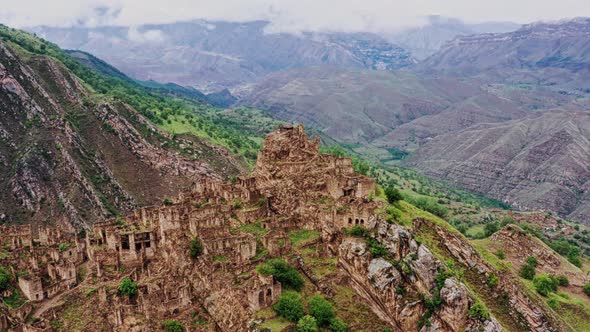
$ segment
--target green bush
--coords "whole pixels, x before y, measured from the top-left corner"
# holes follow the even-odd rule
[[[398,189],[391,186],[390,186],[386,188],[384,192],[387,199],[390,204],[394,204],[403,199],[403,197],[401,193]]]
[[[589,296],[590,296],[590,283],[586,283],[582,288],[584,293]]]
[[[167,332],[184,332],[185,330],[184,326],[182,324],[175,320],[166,320],[164,323],[164,331]]]
[[[535,271],[535,267],[537,263],[537,260],[533,257],[529,257],[526,262],[521,268],[519,272],[519,275],[523,278],[529,280],[533,280],[535,276],[536,272]]]
[[[273,307],[279,316],[283,317],[295,323],[305,315],[303,303],[300,295],[293,291],[287,291],[280,296],[277,302]]]
[[[200,239],[196,237],[191,240],[190,245],[190,254],[191,258],[195,259],[197,258],[203,253],[204,249],[203,245]]]
[[[330,331],[335,332],[346,332],[348,331],[348,327],[346,323],[340,319],[336,317],[335,317],[330,320],[329,329]]]
[[[559,286],[561,286],[565,287],[569,286],[569,278],[568,280],[567,276],[561,275],[555,278]]]
[[[530,265],[534,267],[535,267],[538,265],[538,261],[535,257],[531,256],[528,256],[526,260],[526,264]]]
[[[490,320],[490,315],[487,309],[481,302],[477,301],[469,308],[468,313],[469,316],[474,319],[486,320]]]
[[[419,197],[417,198],[408,200],[410,203],[421,209],[429,212],[444,219],[448,214],[449,212],[447,208],[439,204],[434,200],[429,198],[423,197]]]
[[[552,297],[547,300],[547,305],[548,303],[549,307],[555,310],[556,309],[559,307],[559,302],[554,298]]]
[[[533,283],[535,288],[540,295],[546,296],[550,293],[556,291],[558,283],[557,280],[546,274],[541,274],[533,279]]]
[[[8,269],[4,267],[0,267],[0,292],[2,292],[9,288],[11,279],[12,279],[11,275],[8,270]]]
[[[309,299],[308,304],[310,314],[317,319],[317,324],[321,327],[327,326],[330,322],[335,316],[335,314],[331,303],[326,300],[320,295],[316,294]]]
[[[492,274],[488,276],[487,281],[487,285],[492,288],[498,285],[499,281],[499,279],[496,275]]]
[[[118,288],[119,294],[131,297],[137,295],[137,286],[136,282],[135,282],[128,277],[126,277],[120,283]]]
[[[488,237],[499,230],[499,223],[497,222],[489,222],[491,223],[487,223],[484,227],[484,231],[485,237]]]
[[[495,253],[495,254],[498,258],[502,260],[505,259],[505,252],[502,250],[497,250]]]
[[[296,331],[299,332],[317,332],[318,330],[318,326],[315,318],[309,315],[305,315],[297,322]]]
[[[293,289],[299,291],[303,287],[304,283],[303,279],[297,270],[282,259],[278,258],[269,259],[269,260],[263,264],[257,266],[257,270],[259,274],[266,275],[273,275],[276,280],[280,282],[284,288],[289,289]]]

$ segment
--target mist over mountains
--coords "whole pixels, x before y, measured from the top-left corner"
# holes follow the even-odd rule
[[[481,135],[486,138],[492,124],[518,126],[532,117],[538,120],[554,118],[540,114],[559,110],[562,121],[588,110],[588,92],[590,88],[590,20],[581,18],[556,22],[520,25],[507,22],[468,24],[456,19],[431,16],[425,26],[405,30],[395,34],[310,32],[301,34],[269,33],[264,30],[270,24],[264,21],[240,23],[197,21],[135,27],[60,28],[38,27],[31,30],[65,48],[84,50],[102,58],[135,79],[171,82],[209,92],[222,91],[213,96],[221,106],[242,105],[260,108],[283,120],[305,123],[339,142],[355,146],[354,150],[371,159],[394,164],[397,151],[414,152],[416,156],[407,164],[423,170],[433,177],[442,178],[472,190],[506,200],[516,205],[548,209],[578,218],[586,218],[584,190],[567,185],[558,190],[556,204],[547,204],[547,195],[532,197],[529,192],[553,180],[538,180],[539,169],[517,167],[509,177],[497,172],[485,179],[463,180],[460,169],[471,169],[474,173],[482,163],[467,162],[486,149],[495,149],[497,137],[478,143],[478,149],[446,149],[447,145],[463,147],[454,140]],[[508,188],[515,176],[538,179],[527,185],[527,190],[492,190],[488,188]],[[517,154],[533,149],[537,140],[513,146],[505,139],[502,148]],[[536,132],[541,127],[526,125],[529,137],[543,137],[547,132]],[[585,145],[588,139],[579,132],[569,131],[575,143]],[[432,151],[447,151],[443,159]],[[567,155],[580,153],[568,148],[564,146]],[[551,196],[554,191],[543,189]]]

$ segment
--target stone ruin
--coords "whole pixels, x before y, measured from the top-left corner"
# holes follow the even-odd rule
[[[166,319],[173,318],[182,320],[197,313],[213,324],[207,330],[232,331],[248,331],[255,312],[273,305],[282,293],[282,284],[272,276],[259,275],[255,267],[271,257],[285,257],[294,253],[289,233],[300,229],[315,230],[322,235],[310,244],[321,254],[336,258],[339,271],[345,275],[351,287],[382,322],[398,330],[418,331],[418,322],[427,311],[420,298],[431,296],[435,288],[435,279],[443,264],[422,244],[414,240],[410,232],[401,226],[384,222],[383,201],[373,198],[377,187],[372,179],[355,173],[350,158],[319,154],[319,139],[309,140],[301,127],[286,126],[268,135],[251,174],[226,183],[206,178],[197,180],[189,190],[160,206],[144,207],[129,215],[96,222],[81,236],[67,227],[53,226],[42,227],[22,226],[0,228],[0,240],[7,252],[0,257],[0,265],[10,267],[20,290],[28,300],[19,310],[0,307],[0,327],[19,327],[26,331],[50,331],[49,321],[67,310],[66,304],[38,305],[53,297],[66,296],[77,305],[93,301],[87,316],[96,316],[101,325],[117,331],[150,331]],[[466,312],[476,302],[464,285],[449,277],[439,291],[446,304],[429,318],[434,331],[501,331],[495,318],[480,320],[469,317]],[[369,230],[388,253],[391,261],[373,255],[365,239],[347,234],[344,230],[355,226]],[[318,291],[330,297],[334,292],[327,283],[314,275],[300,256],[291,260]],[[124,277],[137,281],[138,293],[131,297],[117,295],[117,285]],[[194,243],[202,244],[202,254],[191,258],[190,249]],[[396,292],[402,286],[410,295],[404,298]],[[38,318],[32,324],[27,318],[32,313]],[[84,296],[94,293],[96,297],[89,300]]]
[[[45,301],[75,287],[90,275],[106,283],[127,276],[140,284],[138,297],[128,303],[98,287],[101,303],[109,306],[108,321],[114,326],[124,324],[125,317],[139,314],[149,317],[163,317],[180,312],[200,301],[221,330],[243,330],[251,312],[273,305],[281,293],[281,284],[269,276],[258,275],[253,269],[261,261],[255,257],[265,249],[270,257],[278,257],[290,251],[289,231],[302,228],[320,230],[326,226],[337,229],[367,225],[379,204],[366,199],[375,189],[374,180],[355,173],[350,158],[319,154],[319,139],[309,140],[301,126],[283,128],[268,135],[258,158],[254,172],[248,176],[241,176],[229,184],[205,177],[195,182],[190,189],[166,204],[138,209],[129,215],[96,222],[81,236],[66,226],[16,226],[0,228],[0,241],[7,249],[7,257],[0,259],[2,266],[10,266],[19,288],[30,303]],[[188,243],[197,237],[204,247],[202,256],[195,261],[188,256]],[[259,238],[242,230],[241,226],[257,224],[269,233]],[[233,287],[226,274],[239,275],[249,273],[250,277]],[[157,281],[151,280],[164,269],[171,272]],[[8,321],[17,324],[19,320],[9,315]]]

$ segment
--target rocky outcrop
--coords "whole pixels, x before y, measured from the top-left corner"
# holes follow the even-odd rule
[[[465,286],[451,277],[445,279],[442,287],[438,288],[435,281],[439,273],[444,271],[443,264],[423,245],[416,243],[411,234],[401,226],[388,224],[383,221],[376,222],[375,237],[388,251],[387,259],[382,257],[373,258],[363,238],[345,237],[339,247],[339,264],[349,275],[354,288],[365,300],[379,317],[401,331],[502,331],[499,323],[492,317],[488,319],[471,317],[468,313],[469,308],[476,302]],[[440,307],[430,309],[425,303],[424,298],[441,298]]]
[[[534,331],[556,331],[565,330],[560,321],[550,312],[543,307],[539,305],[524,292],[520,288],[518,279],[509,273],[504,273],[496,269],[484,259],[479,254],[459,233],[450,231],[432,222],[422,219],[414,220],[414,228],[420,232],[434,232],[438,240],[439,246],[448,252],[455,259],[469,270],[473,271],[473,278],[485,284],[491,275],[499,277],[499,282],[491,288],[483,289],[489,292],[495,301],[506,301],[502,304],[509,307],[508,313],[515,325],[523,329]]]

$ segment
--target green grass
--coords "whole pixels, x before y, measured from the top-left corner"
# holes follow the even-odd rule
[[[262,227],[262,223],[259,219],[253,223],[249,224],[244,224],[239,227],[239,230],[253,235],[258,239],[267,235],[270,231]]]
[[[264,323],[259,326],[260,330],[265,328],[269,329],[274,332],[279,331],[283,331],[287,329],[291,324],[291,322],[281,317],[276,317],[264,322]]]
[[[319,238],[320,234],[318,231],[302,229],[298,230],[294,230],[288,234],[292,244],[294,247],[303,245],[310,242],[315,240],[315,239]]]

